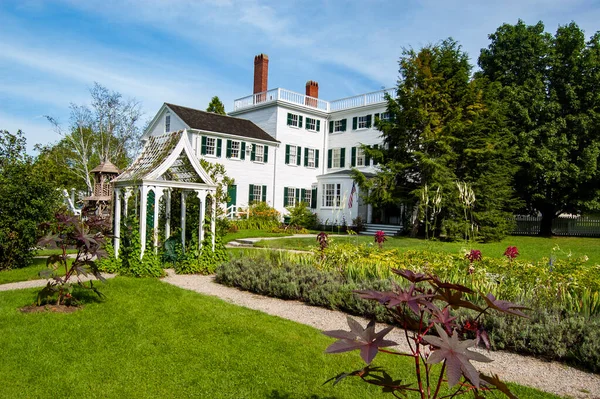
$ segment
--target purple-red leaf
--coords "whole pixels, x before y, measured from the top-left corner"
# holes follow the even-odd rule
[[[323,332],[324,335],[340,339],[328,347],[325,352],[328,353],[338,353],[355,350],[360,350],[362,359],[369,365],[377,353],[379,347],[397,346],[397,342],[382,339],[394,328],[388,327],[376,333],[375,332],[375,321],[370,321],[365,329],[356,321],[350,317],[347,317],[347,321],[351,331],[336,330]]]
[[[520,310],[529,310],[530,308],[521,305],[515,304],[509,301],[501,300],[496,299],[493,294],[489,293],[488,295],[484,296],[482,295],[488,306],[493,309],[497,310],[501,312],[527,318],[529,317]]]
[[[471,360],[482,362],[491,362],[492,360],[481,354],[468,350],[468,348],[474,346],[474,340],[468,340],[460,341],[456,332],[450,336],[439,326],[435,323],[435,327],[439,337],[429,335],[422,338],[435,348],[428,358],[426,363],[433,364],[446,361],[446,370],[449,387],[454,387],[459,381],[462,374],[478,389],[480,384],[479,374],[470,361]]]
[[[392,269],[392,272],[399,275],[412,282],[415,283],[432,279],[433,278],[423,273],[416,273],[411,270],[407,269]]]
[[[436,308],[433,312],[433,316],[430,321],[430,322],[434,323],[438,323],[444,326],[445,330],[450,334],[457,324],[453,321],[458,318],[455,316],[451,316],[448,306],[442,310]]]

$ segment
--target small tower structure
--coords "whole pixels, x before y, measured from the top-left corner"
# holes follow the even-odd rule
[[[103,161],[101,164],[94,168],[91,172],[93,176],[94,184],[92,195],[88,197],[84,198],[84,203],[83,216],[98,216],[112,221],[112,199],[113,193],[112,180],[118,176],[120,172],[116,166],[109,161]]]

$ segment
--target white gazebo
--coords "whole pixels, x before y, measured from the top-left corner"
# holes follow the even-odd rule
[[[201,246],[204,239],[204,232],[203,223],[207,210],[207,197],[211,197],[211,219],[212,247],[213,251],[215,245],[216,185],[199,163],[189,142],[187,130],[149,137],[141,154],[126,170],[113,180],[115,205],[114,212],[114,239],[115,257],[119,254],[121,215],[127,216],[127,203],[130,197],[134,194],[137,210],[139,204],[139,229],[141,241],[141,251],[143,255],[146,244],[148,193],[154,192],[154,231],[153,242],[155,250],[158,244],[159,201],[165,196],[165,238],[169,238],[171,227],[171,195],[173,189],[181,189],[181,226],[182,243],[185,247],[186,199],[187,195],[194,194],[198,197],[200,203],[199,210],[199,245]],[[126,205],[122,207],[122,198]]]

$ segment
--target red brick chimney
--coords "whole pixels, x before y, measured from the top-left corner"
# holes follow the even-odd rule
[[[253,94],[262,93],[267,91],[268,75],[268,64],[269,60],[267,55],[262,53],[254,57],[254,89]],[[261,99],[257,99],[257,102],[262,101],[267,97],[264,94]]]
[[[318,91],[319,87],[317,82],[310,80],[306,82],[306,90],[305,92],[307,97],[305,99],[305,105],[313,107],[317,107],[317,102],[316,98],[318,98]],[[309,97],[314,97],[312,98],[307,98]]]
[[[310,80],[306,82],[306,95],[311,97],[318,98],[318,93],[319,87],[317,82]]]

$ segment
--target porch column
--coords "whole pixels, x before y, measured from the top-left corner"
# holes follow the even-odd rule
[[[147,218],[147,202],[148,188],[144,184],[140,189],[140,197],[139,224],[140,224],[139,228],[141,249],[141,256],[143,256],[145,250],[147,225],[146,226]]]
[[[171,189],[166,189],[166,193],[165,214],[166,219],[165,224],[165,239],[168,239],[170,236],[170,232],[171,210]]]
[[[373,209],[372,204],[367,204],[367,218],[366,223],[371,224],[372,222],[372,217]],[[369,195],[371,194],[371,190],[369,190]]]
[[[199,229],[198,233],[199,241],[199,249],[201,249],[203,244],[204,236],[204,224],[205,214],[206,200],[207,192],[204,190],[195,190],[199,200]]]
[[[183,191],[181,193],[181,235],[182,245],[185,250],[185,238],[186,216],[186,200],[187,192]]]
[[[213,191],[211,194],[212,213],[211,214],[211,227],[212,249],[214,253],[215,247],[215,242],[216,220],[216,191]]]
[[[114,191],[115,204],[114,225],[113,229],[114,239],[114,247],[115,257],[118,258],[120,242],[120,235],[121,213],[121,191],[119,188],[115,188]]]

